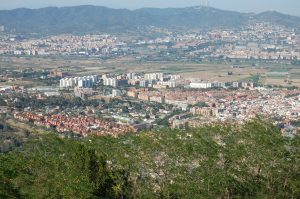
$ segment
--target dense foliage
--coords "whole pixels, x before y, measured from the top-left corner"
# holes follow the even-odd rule
[[[7,104],[2,96],[0,96],[0,106],[6,106]]]
[[[186,131],[165,129],[153,132],[144,132],[134,135],[129,135],[118,138],[104,137],[81,140],[62,139],[52,135],[37,136],[33,134],[30,140],[21,149],[0,155],[0,198],[300,198],[300,138],[296,137],[292,139],[282,137],[276,128],[261,121],[254,121],[246,124],[242,127],[230,126],[209,126]]]
[[[54,106],[58,106],[65,109],[67,108],[71,108],[85,106],[93,106],[95,107],[99,105],[99,100],[83,100],[79,98],[74,98],[68,99],[64,97],[60,96],[55,96],[49,97],[46,99],[42,100],[35,97],[23,96],[19,96],[16,101],[13,102],[12,106],[18,109],[20,109],[28,107],[32,107],[36,109],[40,109],[49,106],[53,107]]]

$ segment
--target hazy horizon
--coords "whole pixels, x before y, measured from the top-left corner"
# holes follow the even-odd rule
[[[258,13],[271,10],[281,12],[287,14],[293,15],[300,16],[300,10],[298,9],[300,6],[300,0],[288,0],[284,1],[280,0],[254,0],[250,1],[232,0],[226,0],[226,2],[222,0],[188,0],[184,1],[174,0],[167,0],[163,1],[153,0],[152,1],[146,0],[103,0],[100,2],[96,0],[46,0],[41,2],[40,0],[29,0],[25,2],[20,0],[11,0],[8,2],[2,2],[0,6],[0,10],[7,10],[19,8],[40,8],[52,6],[60,7],[69,6],[87,5],[104,6],[112,8],[116,8],[137,9],[147,7],[159,8],[178,7],[187,7],[192,6],[207,5],[216,8],[227,10],[237,11],[242,12],[251,12]]]

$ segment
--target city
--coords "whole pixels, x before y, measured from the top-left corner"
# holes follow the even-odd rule
[[[81,77],[65,77],[56,82],[56,87],[39,87],[27,88],[8,86],[1,87],[2,100],[6,102],[10,101],[14,102],[11,107],[5,107],[6,111],[14,109],[15,118],[27,121],[32,121],[38,126],[53,126],[57,128],[58,132],[72,132],[77,133],[83,136],[87,136],[90,128],[106,128],[84,120],[82,126],[86,129],[78,130],[74,130],[72,125],[68,128],[61,128],[64,122],[60,120],[60,125],[56,125],[50,120],[48,125],[45,117],[51,113],[57,113],[64,117],[69,117],[73,114],[78,114],[78,108],[84,112],[85,117],[91,116],[95,119],[99,116],[114,120],[125,128],[129,125],[129,129],[124,131],[129,133],[145,128],[158,126],[159,121],[168,119],[168,126],[174,128],[196,127],[205,124],[214,123],[231,122],[242,123],[258,116],[268,117],[285,133],[289,136],[291,136],[299,131],[298,123],[299,119],[300,101],[299,96],[300,92],[298,89],[278,88],[268,88],[259,86],[252,82],[209,82],[192,79],[184,79],[179,75],[159,73],[149,73],[144,74],[130,73],[126,74],[105,74],[100,77],[96,75]],[[55,105],[44,107],[25,107],[23,110],[16,107],[16,103],[18,99],[15,94],[25,95],[30,98],[35,98],[40,101],[46,101],[54,97],[61,98],[72,95],[88,101],[94,100],[96,106],[71,107],[76,109],[65,114],[66,110],[62,107]],[[55,71],[52,74],[66,75],[66,73]],[[116,134],[122,134],[121,130],[116,130]],[[99,135],[106,135],[99,130]],[[119,103],[110,103],[117,100]],[[190,116],[187,118],[181,115]],[[79,123],[76,120],[74,124]]]
[[[146,37],[142,40],[137,38],[132,39],[105,34],[79,36],[66,34],[36,39],[23,37],[9,33],[1,35],[0,40],[0,54],[9,55],[47,56],[52,55],[94,56],[107,57],[122,56],[132,54],[150,60],[159,60],[172,59],[176,60],[183,59],[189,60],[216,59],[244,59],[265,60],[274,63],[284,61],[300,61],[299,49],[300,37],[299,33],[294,29],[267,23],[261,23],[253,21],[249,24],[240,28],[232,29],[216,29],[211,31],[179,33],[161,30],[162,37],[151,39]],[[146,51],[150,54],[141,54],[141,50]],[[156,31],[150,27],[150,31]],[[4,25],[1,29],[4,30]]]

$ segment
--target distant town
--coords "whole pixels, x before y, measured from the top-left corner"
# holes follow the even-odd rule
[[[58,55],[79,56],[93,56],[105,58],[128,55],[131,54],[136,55],[136,59],[157,60],[192,60],[223,59],[263,60],[275,63],[285,61],[290,63],[294,63],[300,60],[300,35],[293,29],[267,23],[261,23],[253,22],[241,28],[233,29],[217,29],[209,31],[197,32],[178,33],[153,27],[149,27],[150,32],[158,32],[163,36],[151,39],[146,37],[142,39],[126,37],[120,37],[108,34],[94,34],[79,36],[65,34],[65,35],[50,36],[42,38],[34,38],[22,37],[22,35],[4,34],[0,34],[0,54],[5,55],[17,55],[40,56]],[[5,30],[5,26],[0,26],[0,32]]]

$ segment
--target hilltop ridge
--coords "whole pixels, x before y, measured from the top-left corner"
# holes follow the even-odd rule
[[[27,9],[23,8],[11,10],[4,10],[0,11],[0,24],[5,26],[7,30],[19,33],[57,34],[66,33],[112,32],[116,33],[135,30],[142,27],[151,26],[182,30],[201,29],[220,27],[228,28],[241,26],[249,22],[249,20],[255,20],[259,22],[263,21],[296,28],[300,28],[300,17],[291,16],[275,12],[266,12],[258,14],[227,11],[210,7],[199,6],[182,8],[143,8],[135,10],[121,9],[114,9],[101,6],[83,5],[85,6],[61,7],[50,7],[38,9]]]

